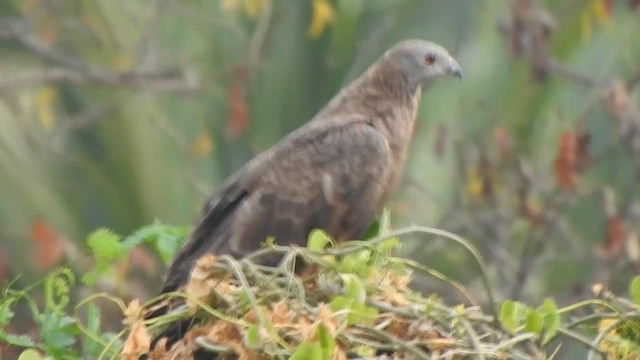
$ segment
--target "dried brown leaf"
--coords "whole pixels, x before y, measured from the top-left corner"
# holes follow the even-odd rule
[[[231,138],[235,138],[245,133],[249,124],[249,110],[246,98],[246,83],[248,79],[248,72],[246,68],[238,66],[234,70],[234,80],[228,90],[228,107],[229,117],[226,130],[226,134]]]
[[[137,323],[138,321],[143,319],[144,314],[143,309],[140,305],[139,299],[133,299],[129,304],[124,312],[125,319],[124,317],[123,323],[126,325],[132,325]]]
[[[121,359],[126,360],[137,360],[142,355],[147,353],[150,349],[151,339],[149,334],[142,320],[138,320],[133,323],[129,336],[126,341],[122,352]]]
[[[196,300],[208,303],[210,299],[211,289],[211,285],[209,281],[210,277],[214,274],[215,270],[214,266],[217,260],[216,256],[212,254],[208,254],[199,258],[191,273],[185,292],[188,295],[187,306],[191,313],[195,313],[198,307]]]
[[[556,181],[559,187],[566,191],[573,189],[578,181],[578,175],[576,169],[576,140],[575,135],[571,132],[565,132],[560,135],[559,145],[555,160],[555,169]]]

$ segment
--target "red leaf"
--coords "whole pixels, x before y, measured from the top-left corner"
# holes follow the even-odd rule
[[[623,222],[618,216],[611,216],[613,217],[608,217],[606,227],[606,240],[604,250],[605,254],[610,256],[615,255],[619,253],[627,237],[627,232]]]
[[[576,138],[574,134],[570,132],[563,132],[560,138],[558,150],[555,160],[555,173],[558,186],[562,189],[567,191],[572,189],[576,184],[578,180],[578,175],[576,171],[576,150],[577,146],[576,142]]]
[[[40,269],[49,269],[59,264],[64,254],[64,239],[55,232],[52,227],[42,220],[37,220],[32,224],[31,231],[31,237],[34,245],[33,254],[33,258],[37,267]]]
[[[512,142],[511,138],[507,132],[503,127],[498,127],[494,129],[494,139],[496,147],[501,156],[505,157],[511,154]]]
[[[578,127],[575,133],[576,141],[576,166],[578,170],[583,170],[592,164],[592,160],[593,160],[588,151],[588,148],[591,142],[591,135],[582,125]]]
[[[249,112],[246,100],[246,82],[248,78],[248,73],[246,68],[242,67],[236,67],[234,70],[234,80],[228,90],[228,107],[229,117],[226,132],[228,137],[235,138],[245,133],[249,124]]]

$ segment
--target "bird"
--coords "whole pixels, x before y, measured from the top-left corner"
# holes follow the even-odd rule
[[[361,75],[341,90],[310,120],[267,150],[257,155],[228,178],[206,202],[193,231],[171,262],[161,293],[176,291],[186,285],[191,271],[199,258],[206,254],[225,255],[240,258],[258,249],[268,237],[273,237],[276,244],[305,246],[310,231],[321,229],[336,241],[357,239],[363,235],[380,212],[401,179],[416,121],[417,112],[422,93],[437,78],[448,74],[462,79],[461,65],[443,47],[435,43],[419,39],[399,41],[390,48]]]

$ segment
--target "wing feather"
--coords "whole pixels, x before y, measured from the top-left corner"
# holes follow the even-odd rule
[[[329,234],[338,240],[357,238],[364,233],[377,213],[387,186],[392,159],[389,145],[381,133],[365,122],[352,122],[343,125],[330,127],[308,127],[303,131],[294,132],[273,148],[255,159],[237,173],[211,200],[204,210],[200,220],[189,240],[173,260],[164,289],[168,291],[174,290],[186,282],[195,260],[206,253],[227,254],[239,257],[258,249],[266,237],[273,236],[278,244],[285,245],[292,244],[305,245],[309,232],[315,228],[325,229]]]

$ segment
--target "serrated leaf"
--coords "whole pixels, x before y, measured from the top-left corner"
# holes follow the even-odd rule
[[[635,276],[630,283],[629,287],[629,291],[631,299],[636,305],[640,305],[640,276]]]
[[[89,247],[98,261],[102,261],[109,262],[122,259],[126,254],[120,243],[121,236],[105,228],[101,228],[90,234],[87,240],[87,243]]]
[[[525,317],[525,330],[534,333],[539,334],[542,332],[544,325],[544,321],[543,316],[538,310],[529,308],[527,311]]]
[[[181,244],[178,238],[174,236],[170,236],[167,234],[163,234],[158,237],[156,243],[156,247],[161,258],[164,263],[167,264],[172,260],[173,256],[179,248]]]
[[[87,322],[86,326],[88,331],[90,331],[93,335],[98,336],[100,335],[100,321],[101,315],[100,310],[94,303],[90,303],[87,305],[86,316]],[[85,335],[83,343],[83,354],[86,356],[98,357],[103,350],[102,346],[91,337]]]
[[[25,335],[19,335],[0,333],[0,339],[1,339],[7,343],[17,346],[22,347],[32,347],[36,345],[35,343],[29,336]]]
[[[323,231],[318,229],[314,229],[310,234],[308,239],[307,248],[313,251],[318,251],[322,250],[332,241],[330,237]]]

